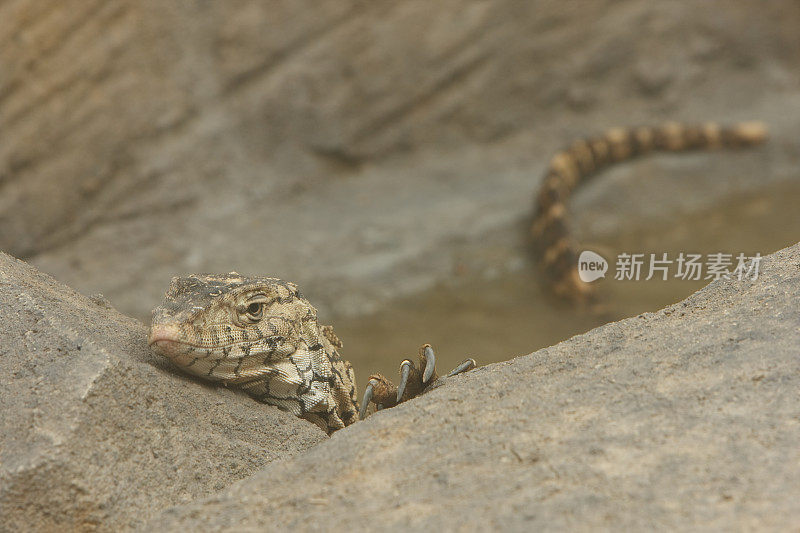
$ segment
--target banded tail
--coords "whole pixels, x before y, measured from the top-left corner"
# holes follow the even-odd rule
[[[682,151],[748,147],[762,143],[767,137],[767,128],[762,122],[745,122],[726,127],[713,123],[701,125],[687,125],[671,122],[657,127],[615,128],[598,137],[580,140],[554,155],[535,201],[535,211],[531,229],[535,253],[553,293],[562,298],[577,301],[589,301],[593,299],[593,287],[579,279],[577,269],[578,249],[570,234],[566,204],[571,194],[578,186],[610,165],[626,161],[653,151]]]

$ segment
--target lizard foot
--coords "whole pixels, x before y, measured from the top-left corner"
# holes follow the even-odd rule
[[[374,374],[370,376],[361,405],[359,415],[361,419],[365,417],[368,405],[373,402],[378,410],[391,407],[415,397],[431,389],[439,379],[435,366],[435,354],[430,344],[425,344],[420,347],[419,354],[419,368],[409,359],[402,361],[400,367],[400,383],[396,386],[387,378],[380,374]],[[447,374],[446,378],[471,370],[476,367],[476,361],[470,358],[465,360]]]

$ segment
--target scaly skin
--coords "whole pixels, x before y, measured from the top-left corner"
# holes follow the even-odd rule
[[[653,151],[681,151],[747,147],[762,143],[768,137],[765,125],[758,122],[747,122],[725,127],[712,123],[700,125],[687,125],[676,123],[667,123],[659,127],[617,128],[608,130],[603,136],[577,141],[553,157],[535,202],[533,222],[530,231],[538,261],[545,275],[549,289],[558,297],[579,302],[589,302],[594,299],[593,286],[580,280],[577,269],[578,247],[570,235],[566,204],[576,188],[610,165],[623,162]]]
[[[217,275],[205,274],[173,279],[166,293],[164,303],[154,310],[148,341],[154,350],[170,359],[183,370],[205,379],[241,388],[260,401],[276,406],[315,423],[330,433],[358,420],[355,377],[351,364],[339,357],[340,342],[330,327],[318,325],[315,309],[301,294],[293,283],[274,278],[246,277],[232,273]]]
[[[315,308],[301,295],[295,284],[275,278],[246,277],[234,272],[227,274],[201,274],[173,279],[162,304],[154,310],[148,341],[151,347],[185,371],[205,379],[242,389],[260,401],[273,405],[315,423],[330,434],[364,417],[369,403],[374,403],[378,408],[391,407],[436,387],[435,357],[429,344],[421,347],[419,371],[409,359],[401,362],[401,379],[399,387],[379,374],[370,376],[362,410],[357,405],[355,376],[351,364],[342,359],[338,351],[343,346],[331,327],[318,324]],[[475,361],[469,358],[447,376],[467,371],[475,367]]]

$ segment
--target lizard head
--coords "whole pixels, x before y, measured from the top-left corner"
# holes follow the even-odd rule
[[[293,351],[300,334],[298,328],[309,321],[316,321],[316,310],[302,297],[295,284],[275,278],[245,277],[234,272],[227,274],[201,274],[173,278],[161,305],[154,309],[147,343],[158,353],[167,357],[184,370],[208,379],[234,382],[247,379],[268,360],[285,356]]]

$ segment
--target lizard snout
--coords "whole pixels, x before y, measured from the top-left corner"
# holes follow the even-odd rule
[[[180,331],[178,327],[167,325],[160,325],[154,324],[150,329],[148,335],[148,345],[152,347],[158,352],[168,356],[180,354],[186,350],[185,344],[179,341],[180,335]]]

